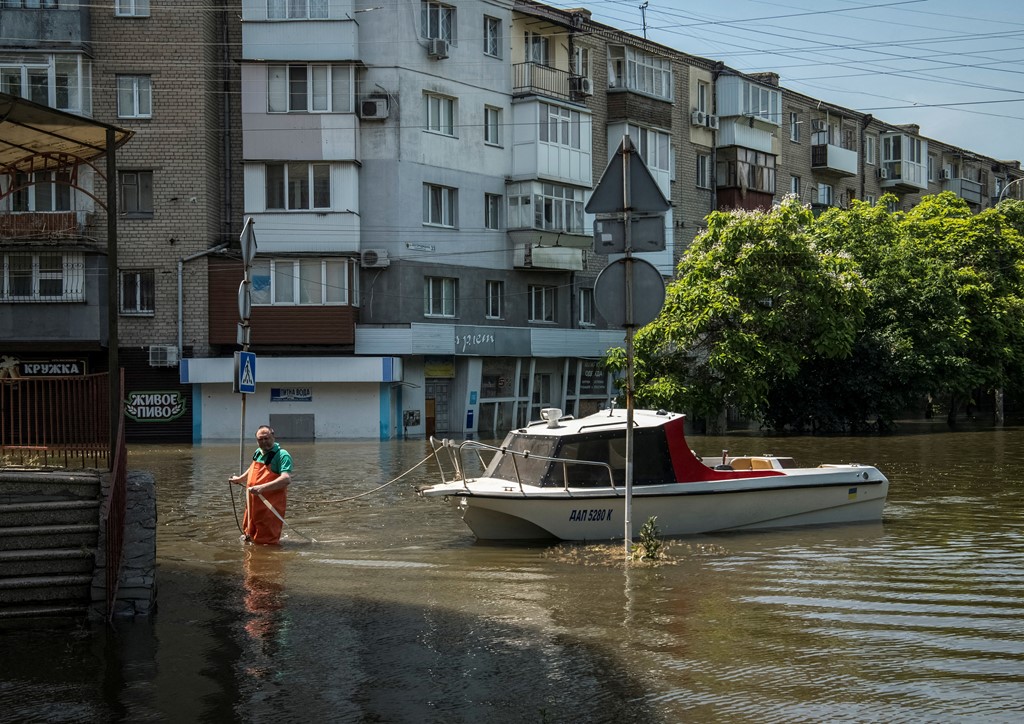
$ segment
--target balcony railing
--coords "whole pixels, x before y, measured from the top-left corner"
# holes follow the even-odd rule
[[[857,174],[857,152],[831,144],[821,144],[811,146],[812,158],[812,169],[833,173],[843,176],[853,176]]]
[[[60,212],[0,212],[0,240],[29,239],[74,239],[83,235],[88,215],[84,212],[62,211]]]
[[[980,205],[982,200],[982,184],[965,178],[955,178],[946,182],[946,189],[953,192],[968,203]]]
[[[570,86],[571,73],[532,62],[513,64],[513,95],[541,95],[554,98],[567,100],[571,99]]]

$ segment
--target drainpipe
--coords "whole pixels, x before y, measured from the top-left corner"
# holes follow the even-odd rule
[[[183,354],[183,271],[185,263],[201,257],[227,249],[229,245],[227,242],[218,246],[210,248],[186,257],[180,257],[177,264],[177,320],[178,336],[177,340],[178,358],[181,359]]]
[[[231,70],[233,66],[230,55],[229,8],[225,0],[221,14],[221,21],[223,38],[222,47],[222,98],[224,125],[224,131],[222,135],[223,173],[222,238],[229,239],[233,214],[232,193],[232,121],[231,104],[232,100],[231,87]],[[180,337],[179,339],[179,354],[180,350]]]
[[[860,199],[865,201],[866,189],[866,176],[867,172],[866,165],[866,140],[868,127],[874,118],[871,114],[867,114],[862,119],[860,138],[860,158],[859,162],[860,190]],[[879,153],[879,149],[875,148],[876,158]],[[875,163],[878,164],[877,157]]]

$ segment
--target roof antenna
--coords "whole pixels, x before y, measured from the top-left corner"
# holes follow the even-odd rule
[[[646,10],[649,4],[649,0],[646,0],[638,7],[642,14],[643,30],[644,39],[647,39],[647,31],[646,14]]]

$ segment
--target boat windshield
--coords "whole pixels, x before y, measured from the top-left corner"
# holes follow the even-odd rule
[[[538,486],[551,462],[533,456],[551,457],[555,448],[556,438],[552,437],[530,436],[512,434],[503,442],[502,447],[516,453],[529,453],[530,456],[495,453],[483,476]]]

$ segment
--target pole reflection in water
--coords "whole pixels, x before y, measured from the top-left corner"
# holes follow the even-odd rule
[[[153,472],[159,493],[158,611],[151,619],[119,623],[110,638],[102,630],[4,630],[0,674],[0,721],[202,721],[573,722],[1017,721],[1024,682],[1024,498],[1019,492],[1024,459],[1024,431],[1008,430],[870,438],[692,438],[697,452],[790,453],[801,463],[856,462],[876,464],[892,481],[883,524],[707,536],[670,542],[667,565],[623,568],[621,541],[604,560],[581,553],[583,546],[480,546],[447,505],[415,497],[414,487],[438,480],[433,461],[395,485],[354,500],[422,461],[428,450],[426,442],[285,443],[296,460],[296,479],[289,491],[289,523],[322,543],[310,544],[291,533],[279,547],[241,546],[223,476],[237,465],[237,450],[227,446],[131,448],[129,467]]]

